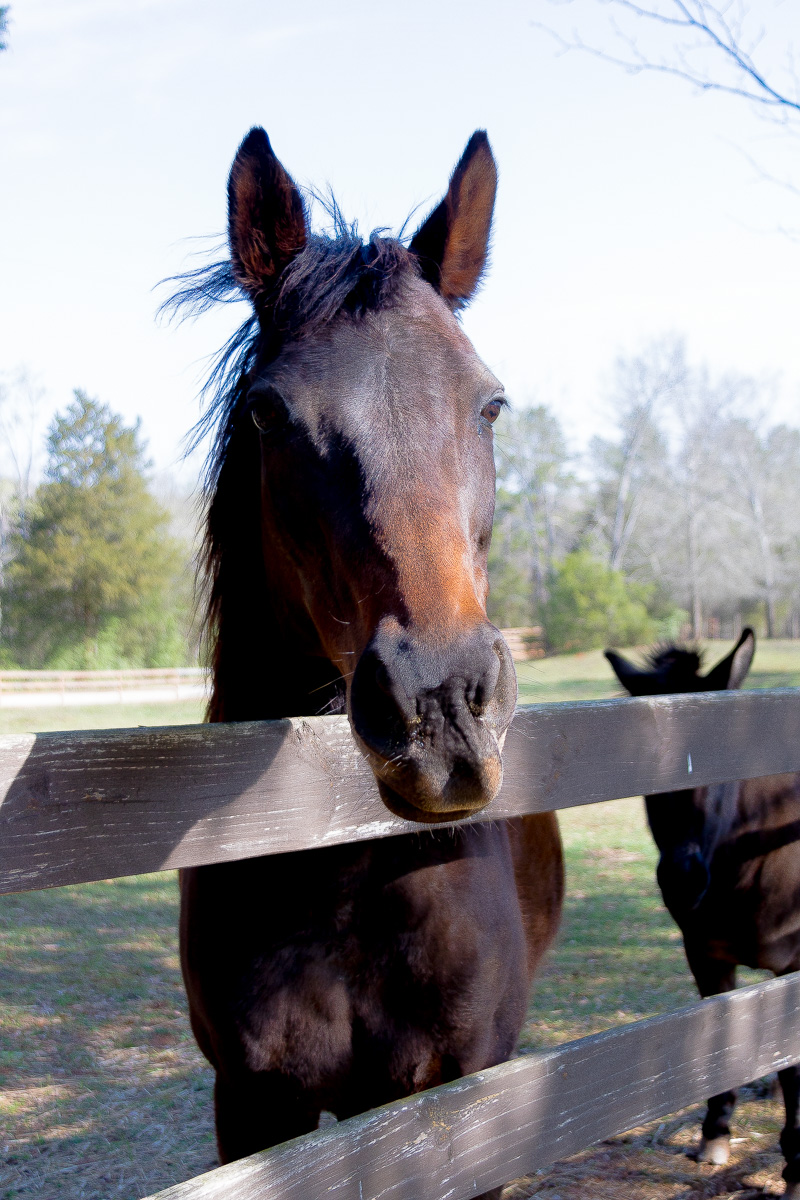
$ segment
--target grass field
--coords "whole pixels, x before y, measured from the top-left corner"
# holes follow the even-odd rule
[[[205,704],[203,700],[186,700],[181,702],[140,704],[136,702],[78,707],[55,706],[36,709],[0,708],[0,734],[14,734],[30,732],[48,732],[70,730],[192,724],[202,722]]]
[[[116,1198],[134,1200],[207,1169],[214,1164],[210,1071],[195,1046],[188,1025],[177,954],[177,892],[174,875],[168,873],[0,898],[0,1198]],[[537,983],[520,1047],[529,1051],[673,1008],[696,998],[677,931],[663,909],[654,882],[655,853],[638,798],[561,813],[569,885],[559,941]],[[690,1200],[702,1197],[780,1194],[780,1103],[749,1088],[738,1111],[732,1163],[724,1169],[697,1165],[684,1152],[697,1138],[699,1107],[607,1142],[515,1186],[513,1195],[554,1200]],[[104,706],[93,710],[0,711],[0,731],[186,723],[200,718],[199,705]],[[617,694],[603,657],[595,653],[521,664],[521,700],[574,699]],[[760,687],[800,683],[800,644],[761,647],[751,681]],[[757,973],[742,972],[742,982],[756,981]]]

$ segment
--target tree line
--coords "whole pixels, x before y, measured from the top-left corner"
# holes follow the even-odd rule
[[[494,537],[490,559],[490,617],[501,626],[542,626],[549,649],[585,649],[606,644],[635,644],[659,638],[734,636],[744,623],[754,624],[764,637],[800,636],[800,430],[766,420],[770,387],[737,374],[714,379],[706,368],[689,364],[682,343],[663,341],[616,363],[609,398],[615,420],[612,436],[595,437],[582,455],[571,450],[555,411],[543,404],[506,413],[496,441],[498,488]]]
[[[680,342],[663,341],[616,363],[607,400],[613,417],[610,435],[596,438],[580,454],[571,447],[555,409],[542,404],[505,411],[496,427],[497,504],[490,560],[489,616],[500,627],[541,626],[548,650],[565,651],[682,637],[735,636],[746,622],[766,637],[800,636],[800,430],[766,420],[769,387],[738,374],[713,379],[707,369],[690,364]],[[73,669],[175,666],[196,664],[199,652],[192,564],[193,517],[185,498],[156,497],[139,425],[129,426],[107,406],[79,391],[48,428],[43,469],[35,465],[33,423],[37,398],[29,383],[21,386],[19,408],[0,401],[0,438],[6,453],[6,478],[0,481],[0,667]]]

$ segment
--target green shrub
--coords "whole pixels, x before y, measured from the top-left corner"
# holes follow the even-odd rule
[[[588,550],[578,550],[569,554],[560,562],[551,581],[548,600],[542,607],[542,621],[547,645],[550,650],[563,652],[587,650],[610,645],[629,646],[652,640],[658,633],[657,625],[648,611],[649,588],[628,582],[620,571],[615,571],[597,559]]]

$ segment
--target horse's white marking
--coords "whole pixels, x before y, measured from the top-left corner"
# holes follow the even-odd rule
[[[687,768],[688,774],[692,774],[693,770],[692,759],[690,752],[687,756]]]

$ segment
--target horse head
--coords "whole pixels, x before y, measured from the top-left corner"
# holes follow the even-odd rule
[[[496,166],[485,133],[475,132],[453,173],[448,190],[408,244],[376,233],[364,244],[336,213],[332,237],[311,231],[299,190],[275,156],[264,130],[255,129],[242,141],[228,183],[230,266],[234,283],[253,305],[238,375],[229,391],[214,458],[208,521],[208,555],[212,580],[211,621],[216,641],[211,719],[242,719],[330,710],[340,689],[356,739],[371,765],[384,803],[397,814],[420,821],[453,820],[481,809],[495,797],[502,779],[501,746],[516,703],[516,676],[506,643],[486,617],[487,560],[494,506],[493,424],[505,405],[502,386],[476,353],[455,315],[475,295],[486,261],[496,184]]]
[[[747,626],[730,653],[724,657],[705,675],[701,675],[702,656],[698,649],[671,644],[658,646],[648,655],[647,667],[639,667],[614,650],[606,649],[605,655],[618,679],[632,696],[679,694],[704,691],[739,689],[750,667],[755,649],[755,636],[753,630]]]

